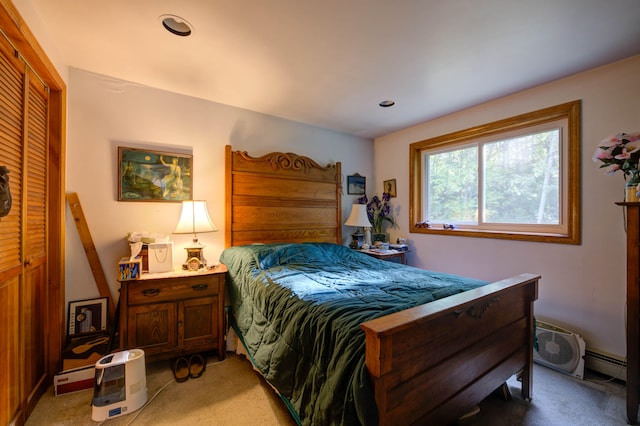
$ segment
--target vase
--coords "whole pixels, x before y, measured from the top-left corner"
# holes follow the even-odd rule
[[[372,241],[374,244],[379,241],[382,242],[387,242],[388,240],[388,235],[384,233],[373,233],[372,236]]]
[[[369,246],[372,244],[371,229],[368,227],[365,228],[364,239],[364,244],[368,245]]]
[[[640,173],[636,170],[630,170],[630,176],[625,185],[625,202],[639,202],[640,200],[638,196],[638,186],[640,183]]]

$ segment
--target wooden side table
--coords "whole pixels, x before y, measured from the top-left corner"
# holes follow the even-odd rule
[[[399,259],[399,263],[406,264],[406,255],[407,251],[391,250],[386,250],[370,249],[368,250],[357,250],[360,252],[376,258],[378,259],[385,260]]]
[[[640,202],[622,202],[616,204],[626,209],[627,229],[626,253],[627,257],[627,281],[626,285],[627,305],[626,320],[627,358],[626,403],[628,424],[638,424],[638,405],[640,401]]]
[[[120,298],[120,349],[138,348],[144,350],[146,361],[176,357],[188,354],[216,350],[220,359],[224,359],[226,355],[224,329],[224,303],[226,266],[220,265],[212,269],[195,272],[179,271],[164,273],[142,274],[140,280],[121,281]]]

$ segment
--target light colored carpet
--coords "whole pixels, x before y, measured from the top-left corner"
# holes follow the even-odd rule
[[[180,383],[175,382],[169,361],[160,361],[147,364],[147,385],[149,401],[143,408],[135,412],[101,422],[106,426],[191,425],[295,425],[282,401],[272,389],[253,369],[249,361],[243,357],[229,352],[226,359],[219,363],[215,354],[209,358],[206,369],[201,377]],[[29,426],[52,425],[58,426],[97,425],[101,423],[91,421],[93,389],[55,396],[52,386],[38,403],[25,425]]]
[[[189,425],[295,425],[283,403],[271,388],[253,369],[248,359],[230,352],[225,361],[218,362],[214,355],[202,377],[182,383],[175,383],[168,360],[147,364],[147,382],[149,401],[141,410],[103,422],[104,426]],[[508,383],[514,397],[508,402],[497,396],[490,396],[480,406],[480,413],[463,424],[467,426],[512,426],[516,425],[535,426],[611,425],[627,425],[624,386],[616,382],[606,382],[592,374],[587,375],[587,381],[566,376],[544,367],[534,365],[533,400],[527,403],[520,396],[520,386],[514,376]],[[27,426],[54,425],[98,425],[91,418],[92,389],[55,397],[52,387],[41,399],[27,422]]]

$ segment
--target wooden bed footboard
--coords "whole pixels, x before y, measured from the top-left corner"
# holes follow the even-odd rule
[[[532,374],[534,331],[533,303],[537,298],[538,275],[523,274],[472,290],[367,322],[361,325],[366,335],[366,365],[372,379],[381,425],[402,424],[446,424],[454,422],[480,402],[514,374],[521,372],[523,398],[530,399],[532,394]]]

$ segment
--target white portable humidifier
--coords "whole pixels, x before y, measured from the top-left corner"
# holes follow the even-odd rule
[[[95,375],[94,394],[92,404],[92,420],[98,422],[132,412],[142,407],[147,402],[146,372],[144,351],[140,349],[131,349],[107,355],[98,360],[95,366]]]

